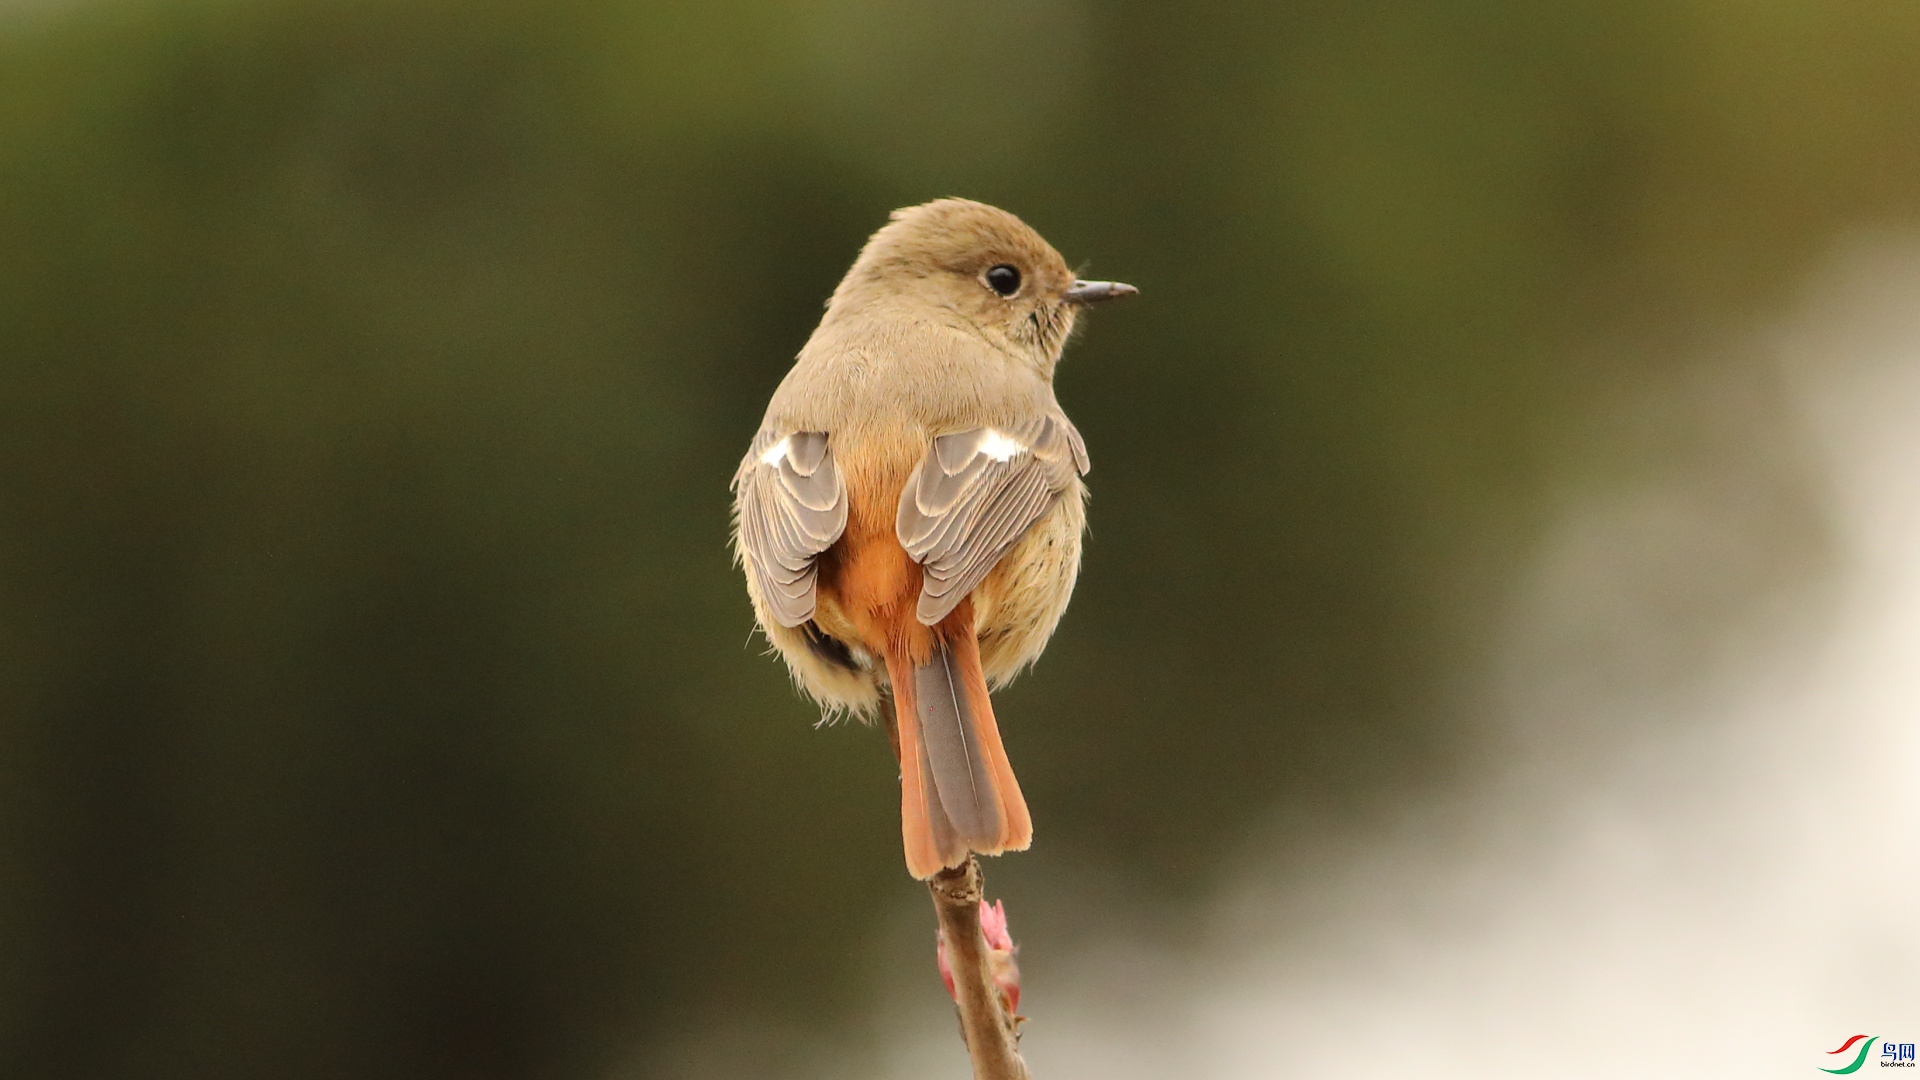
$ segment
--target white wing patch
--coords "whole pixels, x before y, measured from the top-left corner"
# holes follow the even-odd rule
[[[759,459],[765,465],[777,468],[782,460],[787,456],[790,450],[791,437],[789,436],[781,439],[761,455]]]
[[[985,455],[998,462],[1006,462],[1016,455],[1025,452],[1029,449],[1027,445],[992,428],[984,428],[977,445],[977,452]]]

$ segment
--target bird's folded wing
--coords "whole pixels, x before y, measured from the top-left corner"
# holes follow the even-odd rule
[[[916,617],[928,626],[945,617],[990,571],[1035,522],[1042,518],[1090,467],[1083,441],[1065,416],[1056,412],[1003,428],[981,428],[934,438],[926,455],[902,491],[896,524],[898,540],[925,571]]]
[[[760,596],[772,619],[784,628],[802,625],[813,617],[815,600],[815,558],[840,538],[847,524],[848,504],[844,481],[835,465],[828,435],[820,432],[781,432],[767,427],[756,436],[732,483],[736,494],[737,542],[740,556],[757,583]]]

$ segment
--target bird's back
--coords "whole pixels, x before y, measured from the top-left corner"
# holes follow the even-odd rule
[[[912,443],[920,454],[931,437],[986,426],[1007,426],[1059,409],[1048,381],[1019,358],[1002,351],[960,320],[940,318],[938,313],[900,312],[862,321],[825,321],[805,346],[770,402],[764,424],[774,428],[824,431],[845,442]]]

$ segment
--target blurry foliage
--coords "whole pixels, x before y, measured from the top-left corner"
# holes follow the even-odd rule
[[[1062,370],[1060,395],[1093,447],[1094,529],[1081,591],[1048,660],[1004,701],[1003,722],[1040,825],[1036,851],[994,868],[1016,892],[1033,859],[1126,869],[1180,901],[1276,808],[1349,815],[1447,778],[1457,676],[1557,474],[1555,430],[1636,374],[1606,336],[1667,342],[1761,305],[1835,228],[1911,212],[1920,178],[1920,13],[1896,3],[926,4],[265,3],[75,3],[0,10],[0,1039],[13,1076],[595,1076],[639,1042],[712,1009],[773,1009],[825,1022],[856,997],[861,929],[901,891],[894,773],[883,737],[857,728],[820,729],[760,648],[724,545],[728,477],[770,391],[862,240],[893,206],[959,193],[1009,206],[1092,271],[1142,285],[1142,300],[1099,315]],[[797,882],[818,920],[790,920]]]

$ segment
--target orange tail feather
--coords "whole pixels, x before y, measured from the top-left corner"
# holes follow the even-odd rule
[[[917,878],[927,878],[942,869],[962,864],[970,851],[990,855],[1030,846],[1031,819],[1000,738],[971,626],[947,624],[923,664],[889,651],[886,658],[893,689],[902,778],[902,829],[908,869]]]
[[[978,642],[970,626],[951,636],[947,644],[962,682],[962,692],[970,706],[974,735],[980,740],[1001,807],[1003,827],[991,848],[975,847],[976,852],[987,854],[1026,850],[1032,842],[1032,826],[1029,812],[1000,735],[979,653]]]

